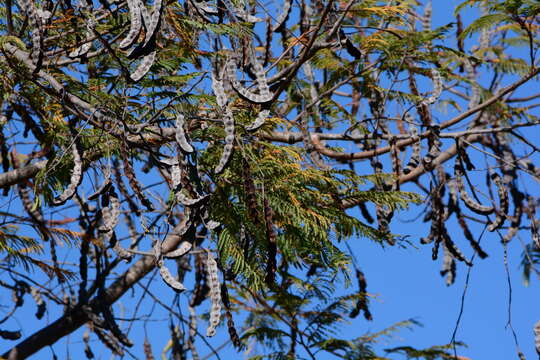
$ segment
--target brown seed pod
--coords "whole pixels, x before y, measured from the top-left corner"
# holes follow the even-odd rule
[[[113,334],[109,333],[102,329],[94,325],[93,330],[97,336],[100,341],[115,354],[119,356],[124,356],[124,352],[118,340]]]
[[[221,314],[221,294],[218,273],[218,268],[217,263],[210,251],[207,250],[207,259],[206,263],[207,275],[207,281],[209,288],[209,292],[211,304],[210,312],[209,325],[206,334],[209,338],[215,335],[217,326],[219,325]]]
[[[443,88],[442,79],[440,72],[436,69],[432,69],[431,71],[431,75],[433,86],[433,88],[432,95],[430,96],[426,99],[422,101],[423,104],[428,105],[434,104],[440,97],[442,93]]]
[[[185,286],[174,278],[167,267],[164,265],[163,261],[160,261],[158,265],[159,265],[159,271],[162,278],[167,285],[177,292],[181,292],[185,290],[186,290]]]
[[[147,73],[149,71],[155,60],[157,52],[158,51],[154,50],[147,55],[143,57],[143,58],[139,64],[136,69],[130,76],[131,79],[135,82],[137,82],[143,78]]]
[[[428,1],[425,6],[424,9],[424,13],[422,17],[421,18],[422,29],[425,31],[431,31],[432,23],[432,1]]]
[[[16,331],[0,330],[0,338],[2,338],[8,340],[16,340],[20,338],[21,338],[22,335],[20,331]]]
[[[147,337],[145,335],[145,337],[143,345],[143,351],[145,355],[145,360],[155,360],[152,349],[151,345],[149,342]]]
[[[491,178],[496,185],[499,198],[499,208],[496,212],[495,219],[490,223],[488,227],[488,231],[492,232],[498,229],[503,225],[508,213],[509,203],[508,194],[505,186],[500,176],[496,173],[492,173]]]
[[[43,316],[46,310],[46,303],[44,302],[40,292],[38,289],[34,287],[30,287],[30,293],[33,299],[37,306],[37,310],[35,315],[37,319],[41,319]]]
[[[412,153],[409,161],[403,171],[404,174],[408,174],[417,167],[420,163],[421,144],[421,140],[418,135],[418,131],[417,127],[413,125],[409,122],[411,124],[409,132],[411,138],[416,141],[412,145]],[[409,120],[412,121],[412,118]]]
[[[235,126],[233,114],[231,109],[228,106],[225,108],[223,121],[226,135],[225,139],[225,143],[222,155],[218,164],[215,170],[215,174],[220,174],[225,168],[230,160],[234,147],[234,138]]]
[[[443,252],[444,254],[442,268],[440,272],[441,276],[446,276],[446,282],[447,286],[448,286],[452,285],[455,281],[456,273],[456,264],[454,259],[450,252],[449,252],[445,246],[443,246]]]
[[[186,254],[192,249],[192,245],[190,242],[184,241],[182,241],[176,250],[171,251],[162,255],[167,258],[177,258],[182,256]]]
[[[454,173],[456,185],[462,201],[463,201],[467,208],[474,212],[478,214],[484,215],[488,215],[494,212],[494,208],[491,206],[485,206],[478,203],[469,196],[465,188],[463,181],[464,172],[462,166],[457,159],[454,168]]]
[[[55,206],[59,206],[64,204],[65,202],[73,197],[76,191],[82,180],[82,166],[83,164],[76,142],[71,145],[73,157],[74,166],[71,174],[71,178],[70,183],[63,193],[54,199],[52,203]]]
[[[139,200],[149,211],[153,211],[154,209],[153,205],[143,192],[140,184],[136,178],[134,170],[128,158],[127,153],[128,155],[127,144],[124,142],[120,142],[121,148],[120,155],[122,159],[124,168],[124,172],[128,180],[130,186]]]
[[[284,0],[281,14],[279,15],[273,28],[272,29],[273,32],[277,32],[281,31],[289,17],[292,7],[292,1],[290,0]]]
[[[124,39],[120,42],[119,47],[120,49],[124,50],[130,47],[137,39],[141,31],[142,27],[142,20],[141,9],[140,7],[145,5],[140,4],[140,0],[128,0],[127,2],[129,10],[130,20],[130,29],[128,33]]]
[[[194,150],[190,143],[189,142],[186,136],[184,128],[185,121],[184,120],[184,116],[181,114],[177,114],[175,125],[175,136],[177,143],[182,150],[183,151],[187,153],[192,153]]]

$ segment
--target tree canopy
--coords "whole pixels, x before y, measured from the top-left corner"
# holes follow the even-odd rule
[[[54,350],[67,337],[67,349],[83,349],[88,359],[112,353],[119,357],[154,359],[158,352],[170,359],[219,358],[220,341],[233,345],[239,359],[459,359],[459,341],[418,349],[411,346],[375,346],[400,328],[416,325],[409,319],[374,333],[347,335],[344,322],[358,317],[371,322],[369,279],[350,244],[354,241],[371,241],[382,247],[418,247],[441,264],[445,283],[453,285],[457,272],[479,265],[488,255],[482,244],[492,240],[523,249],[522,269],[525,280],[539,275],[540,243],[536,213],[539,202],[538,131],[538,38],[540,2],[532,0],[465,0],[445,15],[446,23],[432,25],[432,13],[439,4],[426,0],[282,0],[271,2],[228,0],[205,1],[85,0],[4,1],[0,7],[0,158],[2,162],[0,222],[0,334],[4,359],[24,359],[49,346]],[[397,226],[399,213],[414,213],[425,235],[418,240]],[[40,329],[31,334],[15,318],[33,310]],[[156,328],[169,339],[164,349],[156,349]],[[534,329],[537,350],[540,355],[540,321]],[[516,355],[525,358],[516,337]]]

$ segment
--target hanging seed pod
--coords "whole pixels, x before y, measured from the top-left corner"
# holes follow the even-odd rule
[[[84,352],[86,356],[87,359],[93,359],[94,357],[94,355],[91,349],[89,342],[90,337],[88,331],[85,331],[83,334],[82,338],[83,342],[85,345]]]
[[[251,63],[255,72],[256,79],[257,85],[259,92],[259,94],[265,97],[271,97],[272,95],[269,88],[266,77],[266,73],[263,67],[260,63],[257,58],[254,50],[252,48],[252,52],[250,58]]]
[[[289,17],[292,7],[292,0],[284,0],[281,14],[279,15],[274,26],[272,30],[274,32],[278,32],[282,30],[283,29],[286,22]]]
[[[82,180],[82,160],[78,150],[77,144],[73,142],[72,146],[72,150],[74,165],[71,175],[70,183],[61,195],[55,198],[52,202],[54,206],[59,206],[64,204],[65,202],[73,197],[76,191]]]
[[[111,177],[111,169],[112,168],[108,167],[104,169],[103,174],[104,180],[102,184],[98,187],[95,192],[88,196],[88,200],[93,200],[97,198],[99,196],[107,192],[110,188],[112,184]]]
[[[211,303],[209,323],[206,334],[209,338],[210,337],[214,336],[216,332],[216,327],[219,325],[221,313],[221,296],[219,280],[218,273],[218,268],[217,263],[210,251],[207,250],[207,259],[206,263],[207,275],[207,281],[210,291],[210,297]]]
[[[125,249],[126,248],[121,247],[118,240],[116,240],[115,244],[112,249],[117,255],[120,258],[127,262],[129,262],[132,260],[133,256],[133,254]]]
[[[476,168],[472,162],[466,151],[462,146],[458,138],[456,141],[456,145],[459,158],[465,165],[465,166],[468,171],[475,170]]]
[[[149,71],[155,60],[157,52],[156,49],[149,54],[143,57],[143,58],[139,64],[136,69],[130,76],[131,79],[135,82],[137,82],[143,78],[147,73]]]
[[[431,145],[430,149],[428,153],[422,160],[423,165],[426,170],[433,170],[433,163],[434,159],[440,155],[441,149],[442,144],[439,137],[439,132],[440,128],[438,126],[434,126],[432,129],[431,141]]]
[[[79,47],[67,55],[71,58],[75,58],[83,56],[87,54],[90,50],[92,46],[92,39],[95,27],[96,27],[96,22],[91,11],[87,14],[86,27],[86,39],[84,43]]]
[[[488,227],[488,231],[492,232],[500,228],[503,224],[507,216],[509,206],[509,202],[508,195],[505,185],[500,177],[497,173],[492,173],[491,178],[496,185],[499,198],[499,208],[495,215],[495,219],[490,223]]]
[[[120,155],[122,159],[124,167],[124,172],[128,180],[130,186],[139,200],[149,211],[153,211],[154,209],[153,205],[143,192],[140,184],[136,178],[134,170],[127,156],[128,152],[127,148],[127,144],[124,142],[120,142],[121,148]]]
[[[443,252],[444,254],[442,268],[440,272],[441,276],[445,277],[446,275],[446,282],[447,286],[454,284],[456,276],[456,264],[454,258],[445,246],[443,246]]]
[[[193,360],[198,360],[199,358],[198,352],[195,345],[195,336],[197,332],[197,316],[195,310],[195,308],[191,306],[188,306],[189,316],[189,335],[187,340],[187,344],[192,354],[192,356]]]
[[[364,317],[367,320],[372,322],[373,318],[368,306],[367,287],[367,283],[366,278],[363,272],[358,269],[355,270],[359,289],[358,292],[361,295],[357,302],[355,308],[351,312],[349,316],[352,318],[354,318],[358,315],[360,311],[363,311]]]
[[[476,213],[482,215],[488,215],[494,212],[494,208],[491,206],[485,206],[478,203],[471,198],[466,191],[465,186],[463,182],[463,178],[464,174],[463,169],[459,163],[457,159],[454,168],[454,174],[456,183],[461,200],[463,201],[467,208]]]
[[[269,116],[271,111],[267,110],[263,110],[258,113],[256,120],[253,123],[246,127],[247,132],[248,131],[254,131],[261,127]]]
[[[120,42],[119,47],[120,49],[124,50],[130,47],[137,39],[141,31],[142,27],[141,7],[140,0],[128,0],[127,2],[129,10],[130,22],[130,29],[128,33],[124,39]]]
[[[143,345],[143,351],[145,355],[145,360],[155,360],[152,349],[147,337],[145,336],[144,342]]]
[[[262,104],[270,102],[274,96],[269,92],[266,94],[256,94],[241,85],[236,76],[236,67],[234,59],[230,58],[226,63],[226,70],[227,76],[231,82],[233,88],[241,97],[250,102],[258,104]]]
[[[6,340],[16,340],[20,338],[21,338],[22,335],[20,331],[14,331],[0,330],[0,338],[2,338]]]
[[[216,75],[217,69],[214,69],[211,74],[212,80],[212,89],[216,98],[216,102],[217,104],[220,108],[224,108],[226,106],[227,102],[227,97],[222,80],[218,79],[218,76]],[[214,67],[217,67],[217,64],[215,64]]]
[[[38,289],[34,287],[30,287],[30,293],[33,299],[37,306],[37,310],[35,315],[37,319],[41,319],[43,316],[46,310],[46,303],[44,302],[40,292]]]
[[[442,236],[444,241],[444,245],[451,255],[456,259],[463,262],[468,266],[472,266],[472,263],[468,260],[466,258],[459,248],[457,247],[450,237],[445,227],[443,225],[442,228],[442,232],[441,236]]]
[[[418,134],[418,130],[416,126],[411,123],[409,133],[411,137],[415,142],[412,145],[412,153],[409,161],[403,171],[404,174],[408,174],[417,167],[420,163],[421,144],[421,140]],[[406,114],[410,117],[408,113]]]
[[[103,316],[105,323],[105,328],[109,330],[114,337],[122,344],[128,347],[132,347],[133,343],[129,339],[121,330],[117,323],[111,310],[110,306],[101,303],[100,306],[101,313]]]
[[[430,96],[426,99],[422,101],[422,104],[429,105],[434,104],[440,97],[442,93],[443,87],[442,78],[440,72],[436,69],[432,69],[431,71],[431,75],[433,87],[432,95]]]
[[[422,27],[423,31],[431,31],[432,23],[432,1],[428,1],[425,6],[424,9],[424,13],[422,17],[421,18]]]
[[[187,290],[186,289],[183,284],[176,280],[170,272],[168,268],[164,265],[163,260],[158,263],[160,269],[159,270],[161,276],[165,283],[170,287],[177,292],[183,292],[181,291]]]
[[[34,72],[38,72],[41,65],[43,54],[43,24],[38,9],[35,5],[33,1],[29,0],[19,0],[18,2],[21,9],[28,17],[28,21],[31,31],[32,48],[31,55],[31,59],[33,63],[36,67]]]
[[[117,339],[111,334],[100,328],[96,326],[94,326],[93,330],[97,336],[100,341],[115,354],[122,357],[124,356],[124,352]]]
[[[208,198],[209,194],[193,199],[189,198],[179,191],[177,191],[175,195],[176,200],[180,203],[185,206],[193,206]]]
[[[185,120],[184,122],[184,117],[182,114],[178,114],[176,118],[175,127],[175,136],[177,143],[184,152],[188,153],[192,153],[194,150],[190,143],[189,142],[186,136],[184,128]]]
[[[17,189],[22,203],[25,210],[32,220],[40,224],[44,224],[44,219],[39,208],[35,207],[31,198],[30,194],[30,190],[25,186],[21,184],[17,184]]]
[[[146,48],[150,42],[155,40],[156,34],[158,33],[162,15],[164,8],[162,0],[155,0],[151,16],[149,20],[145,19],[146,35],[145,40],[143,44],[143,48]]]
[[[228,163],[231,157],[234,147],[234,136],[235,128],[234,119],[232,111],[229,107],[226,107],[224,113],[224,127],[226,135],[225,139],[225,143],[222,155],[218,164],[215,170],[215,174],[220,174],[224,170]]]
[[[372,224],[374,221],[373,217],[371,215],[368,210],[365,202],[364,202],[357,203],[362,215],[366,221],[370,224]]]
[[[182,256],[186,254],[192,249],[192,245],[190,242],[184,241],[182,241],[176,250],[171,251],[165,254],[163,254],[164,257],[169,258],[177,258]]]
[[[459,213],[457,217],[458,221],[459,224],[463,231],[465,237],[469,242],[472,248],[476,251],[480,258],[484,259],[484,258],[488,257],[488,254],[480,247],[479,243],[475,240],[462,215]]]
[[[392,168],[394,173],[395,179],[392,185],[392,190],[395,191],[399,191],[399,178],[401,174],[401,162],[399,158],[399,150],[396,144],[396,138],[392,137],[390,141],[391,150],[390,153],[392,164]]]

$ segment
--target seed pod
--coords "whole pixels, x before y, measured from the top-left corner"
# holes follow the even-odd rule
[[[84,352],[88,360],[89,359],[93,359],[94,357],[94,355],[91,349],[89,342],[89,332],[87,331],[86,330],[83,334],[82,338],[83,342],[85,345]]]
[[[433,88],[432,95],[428,97],[428,98],[422,101],[423,104],[428,105],[434,104],[440,97],[443,89],[442,78],[439,71],[436,69],[432,69],[431,71],[431,75],[433,86]]]
[[[94,326],[93,330],[101,342],[107,347],[115,354],[122,357],[124,356],[124,352],[117,339],[110,333],[109,333],[102,329],[96,326]]]
[[[127,2],[129,10],[130,20],[130,29],[128,33],[125,38],[121,41],[119,45],[120,49],[124,50],[130,47],[137,39],[139,35],[142,28],[141,6],[145,6],[140,4],[140,0],[128,0]]]
[[[155,50],[149,54],[143,57],[143,58],[139,64],[136,69],[130,76],[131,79],[135,82],[137,82],[143,78],[147,73],[149,71],[155,60],[157,51]]]
[[[223,81],[219,79],[218,78],[214,71],[213,70],[211,74],[212,80],[212,88],[216,98],[216,102],[220,108],[224,108],[226,106],[227,102],[227,96],[224,88]]]
[[[224,170],[228,163],[230,159],[233,152],[234,146],[234,134],[235,128],[234,119],[232,111],[229,107],[226,107],[224,114],[224,126],[226,135],[225,139],[225,143],[222,155],[218,164],[215,170],[215,174],[219,174]]]
[[[229,59],[226,63],[226,70],[227,76],[231,82],[233,89],[244,99],[253,103],[260,104],[268,103],[272,100],[273,96],[269,91],[267,94],[255,94],[241,85],[236,76],[236,67],[234,59]]]
[[[219,280],[218,273],[218,268],[217,263],[210,251],[207,250],[207,259],[206,263],[207,275],[207,282],[210,290],[209,294],[210,294],[211,305],[209,323],[206,334],[209,338],[210,337],[214,336],[216,332],[216,327],[219,325],[221,313],[221,296]]]
[[[42,60],[43,56],[43,27],[42,20],[40,16],[39,12],[35,5],[33,1],[29,0],[19,0],[18,2],[21,9],[27,15],[29,24],[31,30],[32,48],[31,55],[31,59],[33,63],[36,67],[34,72],[38,72],[41,65]]]
[[[372,322],[373,318],[368,306],[367,287],[367,283],[366,278],[363,272],[358,269],[355,270],[359,289],[358,290],[360,297],[357,302],[355,308],[351,312],[349,316],[352,318],[354,318],[358,315],[360,311],[363,311],[364,317],[367,320]]]
[[[46,310],[46,303],[44,302],[38,289],[34,287],[30,287],[30,293],[37,306],[37,310],[35,315],[37,319],[41,319],[43,316]]]
[[[440,272],[441,276],[446,276],[446,282],[447,286],[448,286],[452,285],[455,281],[456,273],[456,264],[454,259],[450,252],[443,245],[443,254],[444,252],[443,263],[442,268]]]
[[[274,32],[278,32],[282,30],[286,22],[289,17],[292,7],[292,1],[290,0],[284,0],[283,4],[283,8],[281,13],[278,17],[274,26],[272,30]]]
[[[155,210],[150,200],[146,196],[143,192],[140,184],[136,178],[134,170],[127,156],[128,152],[127,147],[125,142],[120,142],[121,148],[120,155],[122,159],[124,167],[124,173],[128,179],[128,183],[135,193],[140,202],[150,211]]]
[[[190,242],[184,241],[183,241],[176,250],[171,251],[165,254],[163,254],[164,257],[171,258],[177,258],[182,256],[186,254],[192,249],[192,245]]]
[[[399,191],[399,178],[401,174],[401,162],[399,158],[399,150],[396,144],[396,140],[393,136],[390,141],[391,150],[390,153],[392,164],[392,168],[394,173],[395,179],[392,185],[392,190],[395,191]]]
[[[441,149],[441,142],[439,136],[439,127],[433,127],[432,131],[431,142],[431,146],[429,151],[427,155],[422,158],[422,162],[425,169],[429,170],[433,170],[433,160],[439,156]]]
[[[159,265],[160,269],[159,271],[162,278],[167,285],[177,292],[181,292],[185,290],[187,290],[186,289],[183,284],[176,280],[170,272],[168,268],[164,265],[163,261],[160,261]]]
[[[254,131],[261,127],[269,116],[271,111],[267,110],[263,110],[258,113],[256,120],[253,123],[246,127],[247,132],[248,131]]]
[[[464,68],[466,73],[466,77],[469,82],[471,87],[471,91],[468,104],[468,110],[478,105],[480,101],[480,90],[479,86],[476,81],[476,74],[474,69],[469,59],[465,58],[463,61]]]
[[[266,229],[266,234],[268,250],[268,258],[266,266],[266,275],[265,280],[268,286],[273,285],[275,280],[275,275],[277,267],[277,233],[274,227],[273,221],[273,217],[274,213],[271,207],[267,198],[265,198],[263,202],[264,206],[264,213]]]
[[[72,150],[74,165],[71,176],[70,184],[68,186],[61,195],[55,198],[52,202],[54,206],[59,206],[64,204],[65,202],[73,197],[78,187],[82,180],[82,160],[78,150],[77,144],[73,142],[72,146]]]
[[[21,338],[22,335],[20,331],[14,331],[0,330],[0,338],[2,338],[8,340],[16,340],[20,338]]]
[[[107,192],[110,188],[112,183],[111,178],[111,171],[110,166],[103,171],[104,182],[98,188],[95,192],[88,196],[88,200],[93,200],[97,198],[99,196]]]
[[[432,1],[428,1],[425,6],[424,9],[424,13],[422,17],[421,16],[422,27],[423,31],[431,31],[432,23]]]
[[[491,178],[496,185],[499,198],[499,208],[496,212],[496,216],[494,220],[490,223],[488,227],[488,231],[492,232],[500,228],[503,224],[507,216],[509,204],[508,194],[506,189],[501,178],[497,173],[492,173]]]
[[[459,163],[457,159],[454,168],[454,174],[457,187],[460,194],[461,199],[467,207],[472,211],[478,214],[487,215],[491,214],[495,209],[491,206],[485,206],[478,203],[471,198],[468,194],[465,188],[463,181],[463,169]]]
[[[266,73],[263,67],[260,63],[257,58],[254,50],[252,51],[250,59],[252,65],[255,72],[256,80],[260,96],[261,95],[267,97],[271,97],[272,95],[269,88],[266,77]]]
[[[42,214],[39,208],[35,207],[31,198],[29,188],[21,184],[18,184],[17,189],[22,203],[25,210],[32,220],[39,224],[43,224],[45,220],[44,219]]]
[[[154,39],[159,29],[160,24],[163,11],[163,4],[162,0],[155,0],[151,17],[150,16],[149,22],[145,18],[146,35],[144,43],[142,48],[146,48],[150,42]]]
[[[185,120],[184,122],[184,117],[182,114],[178,114],[176,118],[175,127],[175,136],[177,143],[184,152],[188,153],[192,153],[194,150],[187,138],[185,133],[184,126]]]
[[[87,54],[90,50],[92,46],[92,39],[94,30],[96,26],[96,22],[94,18],[91,12],[87,15],[88,17],[86,23],[86,39],[84,43],[79,47],[67,55],[71,58],[75,58],[83,56]]]
[[[155,360],[152,349],[147,337],[145,336],[144,342],[143,345],[143,349],[145,356],[145,360]]]
[[[193,360],[195,360],[199,359],[199,356],[196,348],[194,343],[196,332],[197,334],[197,318],[195,310],[195,308],[191,306],[188,306],[189,316],[189,338],[188,336],[187,344],[192,354],[192,356]]]
[[[478,254],[480,258],[484,259],[484,258],[488,257],[488,254],[481,248],[479,243],[475,240],[462,215],[459,213],[457,217],[458,221],[459,224],[463,231],[465,237],[469,242],[471,246]]]
[[[454,258],[465,263],[467,265],[472,267],[472,263],[468,260],[466,258],[459,248],[457,247],[450,237],[445,227],[443,225],[442,227],[442,236],[444,241],[444,245],[446,248]]]
[[[417,127],[411,124],[410,127],[409,133],[411,137],[415,142],[412,145],[412,153],[409,161],[403,171],[404,174],[409,174],[413,170],[420,164],[421,140],[418,135],[418,131]]]

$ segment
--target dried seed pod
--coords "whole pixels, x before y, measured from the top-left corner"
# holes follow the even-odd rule
[[[88,331],[85,331],[83,334],[82,338],[83,342],[85,345],[84,352],[88,360],[89,359],[93,359],[94,357],[94,355],[91,349],[89,342],[90,337]]]
[[[43,316],[46,310],[46,303],[44,302],[40,292],[37,288],[33,287],[30,287],[30,293],[37,306],[37,310],[35,315],[37,319],[41,319]]]
[[[154,209],[153,205],[143,192],[140,184],[136,178],[134,170],[127,156],[128,152],[127,147],[125,142],[120,142],[121,148],[120,155],[122,159],[124,167],[124,173],[128,179],[128,183],[135,193],[135,194],[139,200],[149,211],[153,211]]]
[[[431,71],[431,75],[433,86],[433,88],[432,95],[430,96],[426,99],[422,101],[423,104],[428,105],[434,104],[440,97],[442,93],[443,87],[442,78],[440,72],[436,69],[432,69]]]
[[[255,73],[256,79],[257,84],[260,95],[267,97],[271,97],[272,95],[269,88],[266,77],[266,73],[263,67],[260,63],[257,58],[254,50],[252,49],[250,60]]]
[[[74,58],[80,57],[86,55],[90,50],[92,46],[92,39],[94,30],[96,26],[96,22],[91,12],[87,15],[88,17],[86,23],[86,39],[84,43],[76,49],[68,54],[69,57]]]
[[[368,210],[365,202],[364,202],[357,203],[362,215],[366,221],[370,224],[372,224],[374,221],[373,217],[371,215]]]
[[[104,319],[105,323],[105,328],[109,330],[114,337],[122,344],[128,347],[132,347],[133,344],[126,335],[122,332],[115,319],[110,306],[102,303],[100,303],[100,309]]]
[[[271,111],[267,110],[263,110],[258,113],[256,120],[253,123],[246,127],[247,132],[248,131],[254,131],[261,127],[269,116]]]
[[[457,247],[450,237],[445,227],[443,225],[442,227],[442,232],[441,236],[442,236],[444,241],[444,245],[446,248],[454,258],[465,263],[467,265],[472,267],[472,263],[468,260],[466,258],[459,248]]]
[[[273,96],[269,91],[267,94],[256,94],[241,85],[236,76],[236,67],[235,62],[231,57],[226,63],[226,70],[227,76],[231,82],[233,89],[244,99],[253,103],[260,104],[268,103],[272,100]]]
[[[508,195],[505,185],[500,177],[497,173],[492,173],[491,178],[494,182],[497,188],[497,192],[499,197],[499,208],[496,212],[495,219],[490,223],[488,227],[488,231],[492,232],[500,228],[503,224],[507,216],[509,206],[509,202]]]
[[[212,87],[214,94],[216,98],[216,102],[220,108],[224,108],[226,106],[227,102],[227,96],[224,88],[223,81],[219,79],[218,78],[214,71],[213,70],[211,74],[212,80]]]
[[[432,23],[432,1],[428,1],[425,6],[424,9],[424,13],[421,19],[422,30],[425,31],[431,31]]]
[[[421,143],[420,144],[421,139],[418,135],[418,131],[417,127],[411,124],[409,132],[411,138],[415,141],[412,145],[412,153],[409,161],[403,171],[404,174],[408,174],[417,167],[420,163]]]
[[[349,316],[352,318],[354,318],[358,315],[360,311],[363,311],[364,317],[367,320],[372,322],[373,318],[368,306],[367,287],[367,283],[366,278],[363,272],[358,269],[355,270],[359,289],[358,290],[359,295],[360,293],[360,298],[358,299],[354,309],[351,312]]]
[[[128,0],[127,2],[129,10],[130,20],[130,29],[128,33],[125,38],[121,41],[119,45],[120,49],[124,50],[130,47],[137,39],[141,31],[142,27],[141,7],[140,0]]]
[[[211,304],[209,323],[206,334],[209,338],[210,337],[214,336],[216,332],[216,328],[219,324],[221,315],[221,294],[218,273],[218,268],[217,263],[210,251],[207,250],[207,259],[206,263],[207,275],[207,282],[209,287],[209,291]]]
[[[272,29],[273,32],[278,32],[282,30],[286,22],[289,17],[292,7],[292,0],[284,0],[281,14],[279,15],[273,28]]]
[[[99,196],[107,192],[110,188],[112,184],[111,177],[111,171],[110,167],[108,167],[104,169],[103,174],[104,179],[102,184],[97,188],[95,192],[88,196],[88,200],[93,200],[97,198]]]
[[[158,51],[154,50],[147,55],[143,57],[143,58],[139,64],[136,69],[130,76],[131,79],[135,82],[137,82],[143,78],[147,73],[149,71],[155,60],[157,52]]]
[[[119,343],[118,339],[115,338],[115,336],[96,326],[94,326],[93,330],[97,336],[100,341],[115,354],[122,357],[124,356],[124,352],[120,344]]]
[[[42,19],[40,15],[39,9],[35,6],[34,2],[30,0],[19,0],[18,2],[21,9],[28,17],[29,26],[31,30],[32,49],[31,54],[31,59],[33,63],[36,67],[34,72],[38,72],[41,65],[43,54],[43,32],[44,34]],[[45,15],[44,11],[42,14]]]
[[[44,224],[44,219],[42,214],[39,208],[35,207],[30,195],[30,189],[25,186],[21,184],[18,184],[17,189],[22,203],[25,210],[32,220],[40,224]]]
[[[478,203],[471,198],[468,194],[465,188],[463,181],[463,169],[459,163],[457,159],[454,168],[454,174],[456,183],[461,199],[467,207],[472,211],[478,214],[484,215],[488,215],[494,212],[494,208],[491,206],[485,206]]]
[[[8,340],[16,340],[20,338],[21,338],[22,335],[20,331],[16,331],[0,330],[0,338],[2,338]]]
[[[483,259],[489,256],[488,255],[480,246],[479,243],[475,240],[462,215],[458,214],[457,218],[459,224],[463,231],[465,237],[469,242],[470,243],[472,248],[478,253],[479,257]]]
[[[168,268],[164,265],[163,261],[159,261],[159,271],[162,278],[167,285],[177,292],[180,292],[186,290],[186,289],[183,284],[176,280],[170,272]]]
[[[274,213],[271,207],[267,198],[265,198],[263,202],[264,206],[264,213],[266,229],[266,233],[268,250],[268,260],[266,266],[266,275],[265,279],[266,283],[270,286],[274,284],[275,280],[275,275],[277,267],[277,233],[274,227],[273,221],[273,217]]]
[[[160,24],[164,6],[162,0],[155,0],[152,12],[149,21],[145,18],[146,37],[142,48],[146,48],[150,42],[154,40],[157,33],[159,29]]]
[[[480,103],[480,89],[478,84],[476,80],[476,74],[471,62],[468,58],[464,58],[463,63],[464,68],[466,73],[466,77],[470,84],[471,88],[471,93],[469,97],[468,110],[476,106]]]
[[[450,252],[447,250],[445,246],[443,246],[443,252],[444,254],[442,268],[440,272],[441,276],[446,276],[446,282],[447,286],[448,286],[452,285],[455,281],[456,273],[456,264],[454,259]]]
[[[63,193],[57,197],[52,201],[53,205],[58,206],[63,205],[65,202],[73,197],[76,191],[82,180],[82,167],[83,163],[76,143],[72,143],[72,150],[74,165],[71,175],[70,183]]]
[[[126,261],[126,262],[130,262],[132,260],[133,256],[133,254],[132,253],[128,251],[120,245],[118,240],[116,240],[116,241],[113,247],[112,246],[113,251],[117,254],[118,257]]]
[[[216,166],[215,173],[220,174],[224,170],[228,163],[230,159],[233,152],[234,146],[234,136],[235,128],[234,119],[232,111],[229,107],[225,107],[224,116],[223,121],[226,135],[224,149],[217,167]]]
[[[393,191],[399,191],[399,178],[401,174],[401,162],[399,158],[399,150],[396,144],[396,140],[393,136],[390,141],[391,150],[390,153],[392,164],[392,168],[394,173],[395,179],[392,185]]]
[[[428,170],[433,170],[433,160],[439,156],[441,149],[442,144],[439,137],[439,127],[433,127],[432,131],[431,140],[431,146],[427,155],[424,157],[422,159],[423,166]]]
[[[184,122],[184,117],[182,114],[178,114],[176,118],[175,127],[175,136],[177,143],[184,152],[188,153],[192,153],[194,150],[190,143],[189,142],[186,136],[184,128],[185,120]]]
[[[182,256],[186,254],[192,249],[192,245],[190,242],[184,241],[182,241],[176,250],[171,251],[162,255],[165,257],[170,258],[177,258]]]
[[[145,336],[144,342],[143,345],[143,351],[145,355],[145,360],[155,360],[152,349],[147,337]]]
[[[209,194],[192,199],[193,198],[189,198],[182,193],[183,192],[178,191],[175,195],[176,200],[180,203],[185,206],[191,206],[195,205],[208,198]]]

